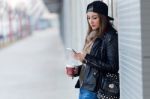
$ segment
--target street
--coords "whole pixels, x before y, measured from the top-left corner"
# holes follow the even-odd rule
[[[0,66],[0,99],[78,99],[78,89],[75,89],[74,86],[77,79],[76,78],[72,80],[72,79],[65,74],[65,65],[66,63],[63,45],[59,36],[59,32],[58,30],[54,28],[55,29],[49,29],[41,31],[35,31],[31,36],[17,42],[7,47],[0,50],[0,61],[1,59]]]

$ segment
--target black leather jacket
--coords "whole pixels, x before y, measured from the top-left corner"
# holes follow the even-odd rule
[[[82,87],[88,90],[96,92],[101,85],[101,82],[102,78],[105,74],[106,73],[114,73],[118,72],[119,68],[118,49],[118,36],[116,32],[117,31],[111,30],[104,34],[102,38],[97,38],[94,43],[91,50],[90,54],[88,54],[85,56],[86,64],[85,62],[85,69],[83,78],[83,82],[81,86],[78,79],[75,87],[78,88]],[[84,65],[82,65],[78,67],[81,69],[81,66],[84,66]]]

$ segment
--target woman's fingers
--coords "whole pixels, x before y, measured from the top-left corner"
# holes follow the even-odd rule
[[[74,74],[78,74],[78,68],[75,68],[74,70]]]
[[[79,59],[79,54],[78,53],[74,53],[73,57],[77,60]]]
[[[78,53],[73,53],[73,55],[74,59],[78,60],[82,62],[85,56],[84,53],[80,52]]]
[[[70,77],[73,77],[73,75],[66,74]]]

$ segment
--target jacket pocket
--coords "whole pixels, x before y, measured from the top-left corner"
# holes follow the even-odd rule
[[[99,77],[98,71],[95,69],[91,68],[91,70],[89,74],[88,76],[87,74],[86,81],[89,85],[90,84],[96,84],[96,83],[98,79],[98,75]]]

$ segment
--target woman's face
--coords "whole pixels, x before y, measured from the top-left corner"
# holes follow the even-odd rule
[[[98,14],[94,12],[87,12],[87,18],[88,22],[92,29],[93,30],[95,30],[99,28],[100,24],[100,19]]]

